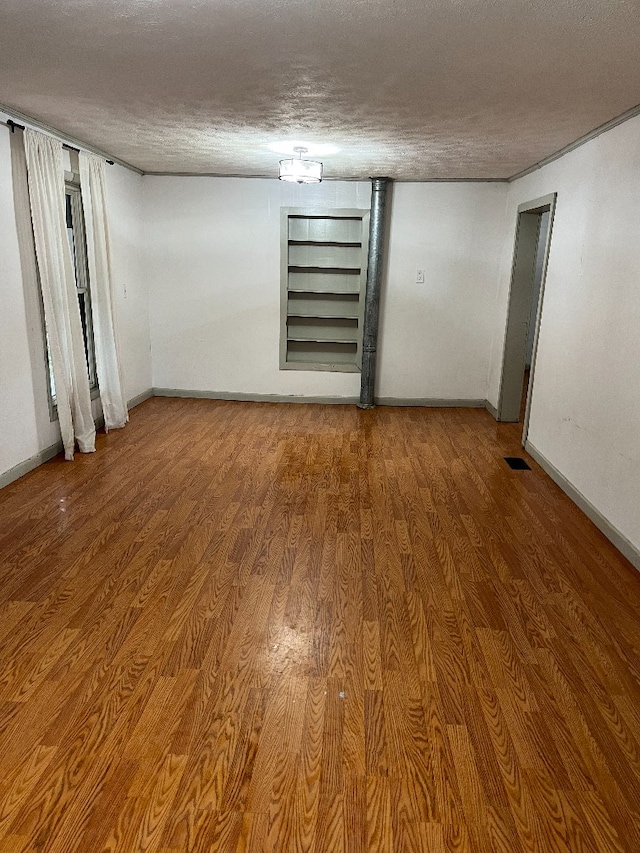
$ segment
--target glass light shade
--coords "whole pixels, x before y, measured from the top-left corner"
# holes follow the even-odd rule
[[[279,178],[284,181],[302,183],[319,183],[322,179],[323,164],[319,161],[313,161],[301,159],[284,159],[279,162]]]

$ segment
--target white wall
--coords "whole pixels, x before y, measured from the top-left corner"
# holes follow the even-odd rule
[[[107,166],[107,187],[109,210],[111,259],[114,291],[116,295],[116,305],[125,397],[129,400],[151,389],[151,352],[148,278],[144,271],[144,216],[143,212],[142,177],[124,168],[116,166]]]
[[[324,182],[320,185],[302,187],[274,180],[195,177],[150,177],[145,177],[147,269],[150,277],[153,386],[162,388],[254,394],[355,396],[359,393],[360,374],[279,371],[280,299],[280,211],[283,206],[324,208],[341,207],[370,208],[370,184],[358,182]]]
[[[41,331],[37,300],[33,311],[33,294],[24,294],[14,211],[11,166],[10,137],[8,130],[0,127],[0,268],[2,275],[0,282],[0,473],[5,472],[57,440],[59,433],[56,425],[50,424],[47,398],[44,353],[35,353],[33,345],[34,334],[41,342]],[[35,388],[42,399],[36,400]]]
[[[513,183],[509,192],[509,225],[497,302],[495,337],[489,383],[489,401],[497,405],[517,205],[553,192],[558,193],[545,289],[528,440],[624,536],[640,550],[640,242],[638,235],[640,200],[640,118],[635,118],[600,136],[544,168]]]
[[[369,183],[327,182],[315,187],[300,187],[273,180],[161,177],[144,177],[152,326],[153,382],[155,387],[201,391],[314,396],[358,396],[360,374],[279,370],[280,300],[280,207],[370,207]],[[377,394],[388,397],[484,399],[493,324],[493,297],[499,266],[496,248],[502,244],[507,188],[504,184],[399,184],[393,188],[388,276],[384,297]],[[415,285],[416,268],[426,268],[426,284]]]
[[[495,309],[493,298],[500,268],[500,253],[505,227],[507,185],[500,183],[397,183],[392,190],[387,278],[381,313],[381,334],[378,367],[379,380],[377,392],[380,397],[485,400]],[[416,271],[425,269],[425,284],[416,284]]]
[[[0,282],[0,476],[56,442],[60,439],[58,424],[50,421],[41,315],[38,294],[24,289],[14,210],[9,131],[0,126],[0,268],[2,275]],[[142,275],[142,243],[141,176],[118,166],[108,167],[108,191],[112,230],[112,257],[121,343],[125,365],[125,388],[128,399],[151,388],[150,349],[147,290]],[[94,406],[94,415],[100,412],[99,401]],[[0,122],[7,118],[0,114]]]

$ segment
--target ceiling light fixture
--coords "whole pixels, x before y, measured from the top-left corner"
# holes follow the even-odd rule
[[[303,160],[303,154],[307,153],[307,149],[303,147],[295,147],[294,150],[298,155],[298,159],[284,159],[279,161],[279,179],[287,182],[306,183],[320,183],[322,179],[323,165],[321,161]]]

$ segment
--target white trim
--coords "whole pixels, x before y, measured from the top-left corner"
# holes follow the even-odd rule
[[[271,174],[258,173],[252,174],[201,172],[159,171],[145,171],[143,176],[164,177],[214,178],[277,180],[278,176],[275,172]],[[487,177],[448,177],[421,179],[406,179],[390,177],[394,183],[490,183],[507,184],[510,178]],[[369,183],[370,178],[354,176],[323,176],[322,182],[332,181]]]
[[[498,411],[496,407],[487,400],[484,401],[484,406],[488,413],[498,422]]]
[[[528,437],[532,405],[539,340],[541,328],[542,314],[546,288],[547,273],[550,255],[557,201],[557,192],[548,195],[536,200],[537,210],[543,207],[543,212],[548,208],[549,215],[543,261],[541,270],[535,321],[533,343],[529,373],[529,379],[523,421],[522,443],[523,447]],[[539,248],[536,247],[536,255]]]
[[[154,396],[152,389],[148,389],[148,390],[138,395],[127,402],[127,409],[129,410],[134,408]],[[104,418],[103,413],[94,418],[96,429],[102,429],[104,426]]]
[[[221,400],[243,402],[300,403],[321,404],[357,404],[360,397],[350,396],[317,396],[291,395],[206,391],[165,388],[153,388],[154,396]],[[376,405],[385,406],[485,408],[485,400],[473,398],[468,399],[448,398],[416,398],[376,397],[375,401]]]
[[[640,570],[640,550],[622,533],[539,451],[528,439],[523,447],[548,475],[609,540],[636,569]]]
[[[162,388],[153,387],[153,395],[160,397],[172,397],[221,400],[225,401],[242,402],[296,403],[329,404],[356,404],[359,398],[355,396],[313,396],[266,394],[235,392],[204,391],[184,389]]]
[[[536,214],[540,216],[548,210],[549,214],[548,227],[545,240],[545,252],[543,260],[535,321],[533,346],[523,423],[522,444],[524,446],[528,433],[534,385],[536,364],[547,272],[550,254],[557,200],[557,191],[520,204],[517,211],[509,289],[503,339],[500,381],[496,420],[501,421],[503,414],[504,390],[507,338],[510,326],[510,315],[512,307],[512,301],[521,226],[521,216],[528,214]],[[534,263],[537,256],[540,233],[540,221],[538,221]]]
[[[63,446],[61,440],[44,449],[5,472],[0,475],[0,488],[3,488],[51,459],[63,452]],[[127,403],[130,410],[153,396],[153,391],[150,389],[133,398]],[[94,419],[96,428],[101,428],[104,423],[103,415],[100,415]]]
[[[63,452],[63,446],[61,440],[42,450],[0,475],[0,488],[3,488],[56,456]]]
[[[394,182],[425,183],[511,183],[551,163],[604,133],[633,118],[640,115],[640,104],[588,132],[561,149],[509,177],[451,177],[433,178],[416,181],[403,181],[394,177]],[[167,171],[145,171],[113,155],[104,152],[70,136],[63,134],[55,128],[43,123],[16,109],[0,104],[0,111],[19,121],[57,137],[67,144],[89,151],[143,176],[235,178],[253,178],[277,180],[277,174],[257,174],[253,175]],[[367,182],[369,178],[354,176],[325,176],[323,180],[330,181]]]
[[[5,114],[20,124],[24,124],[58,139],[64,144],[93,153],[100,157],[130,170],[142,176],[145,172],[131,164],[73,137],[63,133],[55,128],[13,108],[0,103],[0,113]],[[11,132],[10,127],[6,128]]]
[[[630,109],[597,127],[545,158],[513,175],[506,180],[510,183],[516,181],[559,159],[565,155],[598,137],[602,134],[640,115],[640,103]]]
[[[152,398],[154,396],[153,389],[150,388],[130,399],[127,403],[128,410],[136,407],[147,400]]]
[[[416,398],[376,397],[374,400],[376,405],[387,406],[412,407],[445,408],[484,408],[486,400],[477,398]]]
[[[557,198],[557,191],[529,201],[524,202],[518,205],[517,213],[538,213],[551,212],[552,207],[555,205]]]

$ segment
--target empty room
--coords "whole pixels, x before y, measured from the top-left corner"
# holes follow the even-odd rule
[[[634,2],[591,0],[279,0],[5,0],[0,11],[0,853],[639,853],[640,843],[640,10]]]

